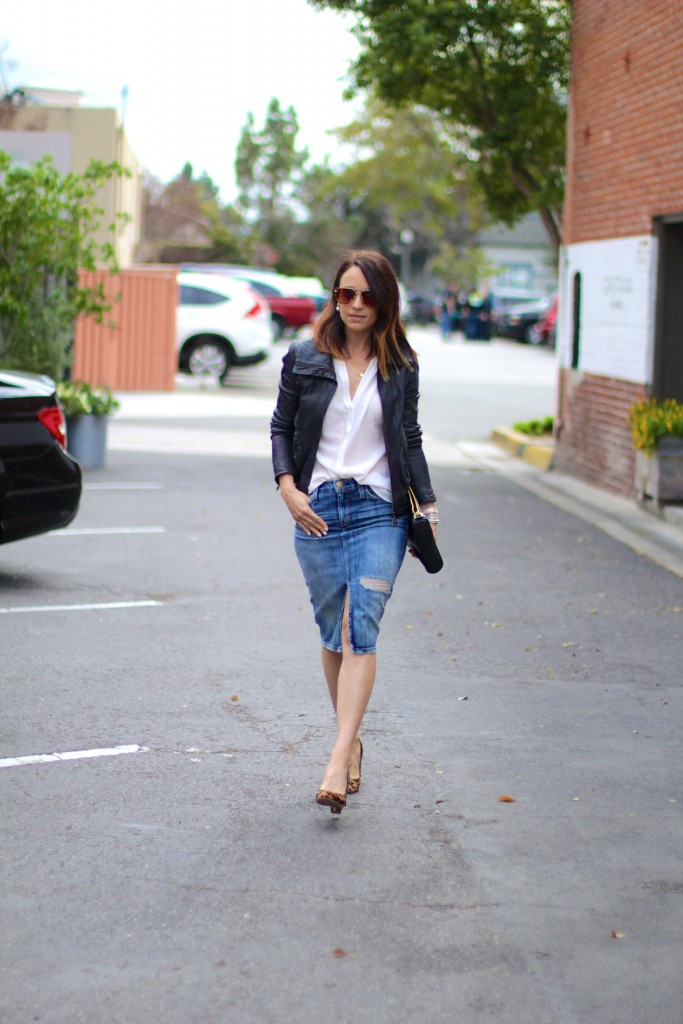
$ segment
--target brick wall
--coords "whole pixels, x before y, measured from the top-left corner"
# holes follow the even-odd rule
[[[683,4],[674,0],[574,0],[571,80],[570,85],[567,200],[565,210],[565,239],[566,243],[652,233],[652,217],[683,211],[683,117],[681,113],[681,72],[683,48]]]
[[[562,274],[558,350],[560,365],[559,429],[556,468],[618,493],[632,496],[635,454],[628,425],[628,408],[645,394],[652,377],[653,339],[657,257],[653,218],[683,213],[683,119],[681,97],[683,42],[683,2],[675,0],[574,0],[567,152],[567,188],[564,215],[564,265]],[[582,280],[581,339],[578,370],[570,370],[572,346],[572,282],[577,272]]]
[[[564,369],[560,371],[559,431],[555,461],[555,469],[569,473],[616,493],[631,496],[635,493],[633,484],[635,457],[628,421],[630,406],[645,396],[645,386],[612,378],[604,377]]]

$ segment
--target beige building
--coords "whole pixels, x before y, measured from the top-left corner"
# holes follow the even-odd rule
[[[131,150],[116,109],[80,107],[80,93],[28,88],[22,91],[24,98],[21,102],[0,103],[0,148],[9,154],[16,163],[27,165],[49,154],[60,173],[82,173],[93,158],[108,163],[117,162],[128,170],[130,177],[114,177],[98,192],[97,203],[104,211],[96,238],[99,243],[112,240],[108,228],[118,214],[126,214],[127,222],[117,230],[115,248],[119,264],[123,269],[134,263],[142,226],[142,182],[140,164]]]

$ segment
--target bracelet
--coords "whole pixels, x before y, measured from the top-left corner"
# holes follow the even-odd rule
[[[435,525],[439,523],[440,521],[439,513],[437,508],[431,508],[422,512],[422,513],[429,523]]]

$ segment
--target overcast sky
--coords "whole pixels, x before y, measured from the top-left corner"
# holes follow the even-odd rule
[[[316,163],[329,154],[334,162],[335,143],[326,132],[351,120],[357,105],[342,100],[348,68],[359,48],[349,30],[353,20],[328,11],[318,13],[304,0],[186,0],[181,4],[167,0],[116,0],[108,5],[86,0],[26,0],[3,4],[0,37],[5,73],[11,88],[28,85],[75,89],[83,93],[81,105],[115,107],[122,113],[122,89],[128,87],[125,130],[141,164],[165,182],[178,174],[187,159],[198,173],[206,170],[220,187],[225,202],[235,198],[233,163],[240,132],[251,110],[260,128],[270,99],[276,95],[283,106],[294,105],[300,124],[299,145],[307,145]]]

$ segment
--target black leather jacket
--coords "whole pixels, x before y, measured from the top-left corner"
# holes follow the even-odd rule
[[[275,479],[284,473],[292,474],[299,490],[307,493],[321,436],[323,419],[337,386],[336,376],[331,356],[317,351],[312,339],[293,343],[284,358],[277,404],[271,422],[272,457]],[[420,503],[436,501],[422,447],[422,434],[417,417],[419,376],[416,364],[412,369],[402,365],[391,372],[386,382],[378,372],[377,380],[384,418],[384,430],[391,483],[393,512],[396,517],[408,512],[407,488],[411,485]]]

